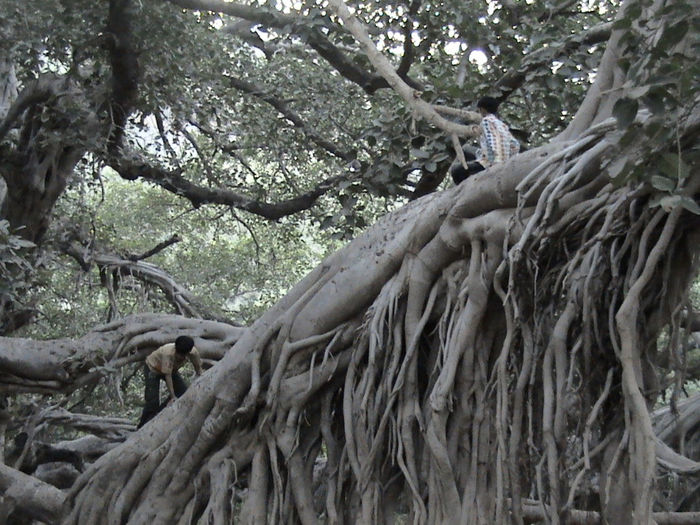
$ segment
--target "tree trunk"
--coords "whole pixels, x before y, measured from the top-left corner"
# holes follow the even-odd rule
[[[18,95],[18,86],[14,66],[8,58],[0,59],[0,123],[4,120],[12,104],[16,99]]]

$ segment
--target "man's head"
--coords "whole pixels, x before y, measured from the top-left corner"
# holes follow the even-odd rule
[[[496,114],[498,109],[499,104],[498,100],[492,97],[487,96],[480,98],[477,102],[477,108],[481,111],[482,115],[487,114]]]
[[[175,341],[175,349],[177,353],[184,354],[188,354],[192,349],[194,345],[194,342],[192,338],[188,336],[178,336]]]

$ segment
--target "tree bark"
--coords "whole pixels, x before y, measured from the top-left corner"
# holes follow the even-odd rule
[[[173,341],[178,335],[187,334],[193,338],[204,360],[211,362],[219,360],[246,329],[219,322],[189,318],[173,315],[141,314],[127,317],[96,329],[77,340],[65,339],[42,341],[29,339],[0,337],[0,390],[6,392],[69,392],[95,381],[117,368],[143,360],[152,351],[163,344]]]
[[[619,523],[679,523],[697,518],[695,513],[653,513],[657,466],[679,472],[695,472],[696,463],[657,444],[648,408],[655,394],[647,353],[681,302],[696,270],[698,219],[681,205],[650,207],[651,188],[644,184],[611,184],[612,166],[624,154],[652,165],[652,141],[641,136],[635,150],[624,149],[612,108],[632,83],[620,66],[622,30],[613,32],[592,88],[570,126],[552,141],[469,178],[455,188],[416,200],[383,218],[376,225],[324,261],[248,329],[218,336],[233,344],[214,367],[182,396],[122,445],[106,453],[79,477],[66,498],[61,523],[224,523],[241,516],[246,523],[373,523],[391,520],[393,507],[413,523],[525,523],[539,518],[555,524],[607,520]],[[698,108],[691,107],[676,127],[680,154],[697,141]],[[313,469],[318,459],[326,460],[324,510],[314,508]],[[700,192],[700,175],[691,169],[678,191],[696,201]],[[48,372],[49,364],[32,372],[34,381],[67,381]],[[9,356],[6,368],[19,375],[18,357]],[[643,125],[645,113],[630,125]]]
[[[60,490],[33,477],[4,465],[0,463],[0,489],[2,489],[2,497],[0,497],[0,518],[6,518],[15,508],[19,508],[30,517],[48,523],[56,523],[61,513],[61,508],[66,496]]]

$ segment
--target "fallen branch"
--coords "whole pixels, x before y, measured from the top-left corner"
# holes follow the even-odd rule
[[[0,463],[0,514],[0,518],[6,518],[17,508],[30,517],[48,523],[54,523],[58,521],[65,496],[63,492],[53,486],[5,465]]]
[[[65,409],[56,407],[42,414],[42,420],[48,424],[64,426],[70,427],[85,432],[113,441],[122,441],[132,432],[137,428],[130,420],[123,418],[92,416],[94,415],[73,413]]]

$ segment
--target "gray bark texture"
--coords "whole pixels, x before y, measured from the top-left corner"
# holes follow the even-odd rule
[[[664,444],[656,434],[673,435],[662,418],[655,431],[650,410],[661,388],[654,366],[658,336],[667,327],[679,326],[680,309],[696,271],[699,222],[679,197],[698,200],[700,175],[694,164],[667,206],[650,206],[653,189],[645,183],[612,184],[620,158],[653,165],[654,142],[642,136],[633,144],[625,143],[612,108],[636,86],[621,67],[623,31],[612,33],[595,82],[570,126],[552,141],[469,178],[459,186],[419,199],[388,215],[341,250],[327,258],[249,328],[239,329],[200,321],[171,319],[156,328],[151,319],[121,321],[73,343],[0,340],[3,372],[16,390],[54,391],[73,387],[76,374],[98,374],[89,349],[107,348],[105,362],[143,358],[144,352],[182,330],[195,331],[197,347],[211,344],[218,361],[178,399],[137,432],[90,464],[71,486],[58,512],[51,488],[34,505],[54,521],[66,524],[391,523],[398,521],[422,524],[463,523],[686,523],[697,522],[697,512],[656,510],[660,473],[697,474],[699,463]],[[677,151],[683,157],[698,143],[700,110],[692,100],[677,123]],[[630,125],[642,127],[654,116],[641,110]],[[37,361],[28,371],[18,364],[30,354]],[[4,469],[4,485],[15,486],[14,472]],[[81,365],[55,367],[66,359]]]
[[[658,468],[693,471],[698,463],[658,446],[648,408],[658,384],[649,362],[653,345],[693,276],[697,219],[680,206],[668,210],[648,207],[649,187],[610,184],[608,168],[621,153],[612,108],[627,88],[618,64],[620,32],[614,32],[595,83],[570,127],[550,143],[474,176],[456,188],[422,198],[389,215],[343,249],[329,257],[256,322],[206,376],[150,424],[96,462],[73,486],[67,498],[65,523],[258,523],[384,523],[402,516],[415,523],[525,523],[539,519],[565,523],[683,523],[697,515],[653,512]],[[697,136],[695,112],[678,128],[685,143]],[[700,178],[692,174],[685,182],[686,195],[697,196]]]

